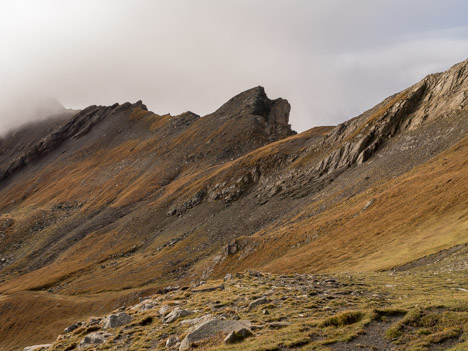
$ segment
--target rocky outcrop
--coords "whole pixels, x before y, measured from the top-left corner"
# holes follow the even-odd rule
[[[231,344],[239,342],[250,336],[254,336],[251,330],[247,328],[241,328],[241,329],[233,331],[232,331],[228,334],[224,340],[225,344]]]
[[[177,308],[174,309],[164,317],[163,322],[166,323],[171,323],[175,321],[180,318],[182,318],[189,315],[193,313],[194,312],[183,309],[177,307]]]
[[[243,92],[237,95],[232,98],[218,109],[215,114],[222,116],[230,116],[238,114],[261,116],[266,123],[271,138],[276,140],[295,134],[289,123],[289,116],[291,107],[289,103],[286,99],[279,98],[271,101],[267,96],[263,87],[259,86]]]
[[[295,198],[305,196],[310,193],[320,191],[348,168],[368,161],[392,139],[406,132],[413,131],[438,119],[449,118],[468,109],[468,60],[454,66],[446,72],[430,75],[418,83],[407,89],[388,98],[368,111],[357,117],[341,124],[336,127],[319,143],[314,143],[301,155],[306,158],[308,154],[316,154],[308,169],[296,169],[270,177],[263,177],[256,191],[260,204],[265,203],[274,196],[291,196]]]
[[[460,154],[451,146],[466,136],[465,71],[461,65],[455,72],[431,76],[421,83],[390,98],[358,117],[335,128],[308,132],[267,145],[274,140],[292,134],[288,124],[289,104],[283,99],[269,100],[261,86],[239,94],[211,115],[200,117],[190,112],[177,116],[160,116],[130,104],[107,107],[91,107],[43,132],[17,149],[9,143],[4,149],[0,168],[13,164],[10,174],[16,174],[0,185],[4,226],[0,219],[0,279],[5,291],[25,290],[38,294],[38,302],[62,296],[80,296],[110,289],[119,295],[139,293],[162,284],[181,285],[179,290],[161,288],[161,294],[174,290],[174,297],[162,301],[148,301],[128,313],[134,319],[127,324],[107,329],[124,345],[137,328],[147,325],[163,325],[162,342],[175,334],[182,340],[192,322],[184,322],[185,318],[196,319],[207,313],[220,320],[249,319],[257,322],[259,316],[271,314],[263,323],[265,329],[273,330],[277,315],[274,310],[282,303],[268,291],[258,291],[246,300],[241,293],[235,301],[224,299],[233,285],[200,286],[199,281],[252,267],[280,270],[327,270],[333,264],[351,263],[353,270],[369,257],[376,257],[380,240],[390,243],[412,231],[436,210],[442,195],[452,192],[439,209],[443,215],[463,219],[462,214],[452,215],[452,209],[463,208],[458,171],[437,178],[437,183],[423,191],[434,204],[420,205],[419,196],[409,203],[402,194],[401,209],[394,207],[395,216],[385,220],[385,231],[377,227],[378,220],[385,217],[380,207],[397,201],[379,195],[380,189],[392,190],[392,179],[420,166],[443,152]],[[63,335],[78,345],[85,335],[103,328],[103,321],[83,325]],[[0,344],[19,327],[13,314],[21,309],[19,302],[8,314]],[[184,297],[208,294],[215,289],[218,296],[213,301],[200,298],[206,306],[182,304]],[[413,209],[422,209],[418,221],[394,226],[399,210],[405,218]],[[51,328],[51,319],[62,317],[58,312],[36,322],[36,328]],[[347,237],[354,237],[352,258],[339,253],[349,251]],[[441,175],[447,168],[442,154],[436,168]],[[164,318],[176,308],[193,311],[187,318],[176,312]],[[256,306],[248,305],[263,296],[272,302]],[[69,310],[77,320],[84,317],[77,309]],[[104,294],[105,307],[117,302]],[[91,301],[84,313],[93,314]],[[19,174],[14,173],[30,164],[35,164]],[[376,221],[364,222],[377,212]],[[25,335],[33,334],[32,328],[24,328]],[[447,161],[454,165],[461,162],[454,158]],[[58,331],[69,324],[67,318]],[[464,114],[451,119],[459,110]],[[446,97],[440,100],[437,91]]]
[[[131,322],[132,319],[131,316],[125,313],[122,312],[118,314],[112,314],[106,318],[103,328],[106,329],[114,328],[125,325]]]
[[[83,110],[74,116],[69,122],[59,129],[54,131],[32,146],[20,155],[14,160],[10,164],[4,171],[0,170],[0,181],[6,178],[30,164],[34,162],[56,148],[65,141],[71,138],[79,138],[88,132],[94,125],[98,123],[110,113],[120,106],[116,103],[115,105],[108,107],[91,106]]]
[[[381,146],[389,139],[407,130],[414,130],[422,125],[438,118],[446,117],[461,110],[467,110],[468,92],[468,60],[454,66],[449,70],[443,73],[430,75],[415,85],[385,100],[380,104],[357,118],[341,124],[330,133],[324,143],[330,145],[338,145],[314,167],[314,171],[319,174],[330,173],[337,169],[349,167],[355,164],[360,164],[370,159]]]

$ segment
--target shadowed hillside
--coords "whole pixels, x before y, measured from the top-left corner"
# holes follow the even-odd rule
[[[262,87],[250,89],[232,98],[213,113],[202,117],[190,111],[177,116],[155,114],[141,102],[89,107],[73,115],[68,114],[14,131],[0,140],[0,307],[4,322],[0,326],[0,347],[13,350],[29,344],[51,341],[70,323],[97,314],[103,314],[170,285],[188,286],[249,269],[275,273],[331,274],[345,272],[374,272],[395,269],[420,259],[468,242],[468,183],[467,179],[468,129],[468,60],[445,72],[431,75],[413,86],[388,98],[368,111],[336,127],[317,127],[300,134],[293,133],[288,122],[291,105],[284,99],[269,100]]]

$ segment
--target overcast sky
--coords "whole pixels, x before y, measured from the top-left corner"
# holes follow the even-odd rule
[[[353,117],[386,97],[415,83],[427,74],[444,70],[468,57],[468,0],[181,0],[117,0],[43,1],[0,0],[0,112],[18,101],[17,96],[54,96],[66,107],[83,108],[89,105],[142,100],[153,112],[177,114],[187,110],[203,115],[213,111],[232,96],[254,86],[263,85],[270,98],[285,97],[292,103],[291,122],[294,129],[301,131],[319,125],[333,125]],[[0,116],[0,131],[21,122],[21,116],[3,112]]]

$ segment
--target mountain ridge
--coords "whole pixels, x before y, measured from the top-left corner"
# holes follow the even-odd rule
[[[31,314],[38,316],[42,311],[39,306],[67,300],[67,316],[62,319],[59,307],[21,336],[17,334],[28,321],[15,324],[13,316],[0,329],[4,341],[0,347],[31,344],[31,340],[46,341],[67,323],[92,314],[97,305],[102,305],[102,313],[169,285],[188,285],[249,269],[278,273],[329,273],[388,270],[445,249],[466,243],[467,221],[466,153],[468,124],[467,91],[467,60],[442,73],[431,75],[407,89],[388,98],[362,114],[335,127],[317,127],[296,135],[288,123],[290,104],[282,98],[270,100],[262,87],[256,87],[236,95],[211,114],[201,117],[190,111],[177,116],[161,115],[149,111],[141,101],[105,107],[91,106],[67,118],[45,123],[29,142],[30,128],[0,140],[0,281],[0,308],[11,306],[8,313],[24,310],[26,300]],[[38,332],[45,322],[59,318],[48,330]]]

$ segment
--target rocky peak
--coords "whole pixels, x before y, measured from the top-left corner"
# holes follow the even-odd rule
[[[335,148],[316,166],[316,170],[320,175],[361,163],[370,159],[387,140],[408,130],[414,130],[437,119],[455,115],[468,108],[468,59],[453,66],[445,72],[429,75],[421,81],[405,90],[388,98],[368,111],[359,116],[336,127],[328,136],[326,142],[332,145],[340,145]]]
[[[240,93],[232,98],[218,109],[214,114],[221,115],[231,115],[244,114],[260,116],[266,121],[269,129],[269,134],[276,137],[280,136],[282,137],[294,134],[289,123],[289,115],[291,107],[289,103],[286,99],[279,98],[271,101],[267,96],[263,87],[258,86]]]

